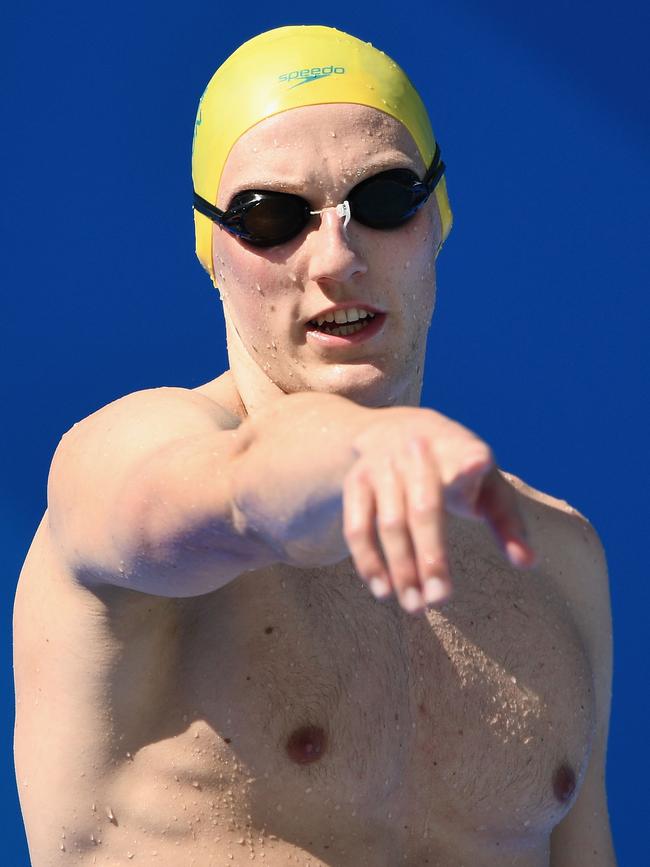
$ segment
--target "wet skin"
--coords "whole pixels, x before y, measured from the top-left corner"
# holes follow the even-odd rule
[[[447,531],[454,595],[446,606],[408,614],[394,597],[378,602],[347,558],[331,566],[303,569],[281,563],[244,573],[217,591],[194,597],[168,598],[107,585],[80,586],[44,520],[25,564],[15,601],[15,644],[17,696],[16,764],[33,865],[152,863],[166,867],[242,865],[253,855],[272,867],[305,862],[315,867],[462,867],[568,867],[563,853],[598,846],[593,865],[612,867],[599,831],[606,823],[601,777],[609,695],[609,614],[602,556],[594,530],[570,506],[507,476],[539,557],[537,568],[522,573],[504,558],[485,525],[450,516]],[[343,394],[366,406],[419,406],[426,341],[436,297],[435,255],[440,241],[440,221],[433,197],[412,222],[395,232],[378,232],[351,222],[346,231],[332,208],[367,174],[394,166],[425,170],[412,140],[402,126],[378,112],[358,106],[316,106],[285,113],[253,128],[232,148],[216,203],[223,209],[238,189],[264,187],[298,192],[324,212],[294,242],[261,252],[215,228],[212,247],[228,335],[229,371],[194,392],[224,409],[234,427],[292,391],[313,390]],[[345,349],[325,347],[306,338],[305,322],[325,307],[354,297],[387,311],[383,332],[367,343]]]
[[[436,289],[435,257],[440,241],[440,220],[434,197],[403,227],[389,231],[374,230],[351,220],[346,230],[333,209],[359,181],[388,168],[411,168],[422,178],[425,167],[410,135],[400,123],[376,111],[359,106],[316,106],[284,113],[258,124],[235,144],[222,175],[217,204],[225,209],[234,195],[244,189],[272,189],[300,194],[317,209],[328,208],[295,239],[277,247],[257,250],[216,227],[213,232],[213,260],[227,325],[231,369],[244,405],[263,405],[277,389],[285,393],[303,390],[332,391],[369,406],[419,404],[427,333],[435,305]],[[307,339],[305,322],[326,307],[357,298],[389,314],[381,335],[367,344],[349,349],[333,349]]]

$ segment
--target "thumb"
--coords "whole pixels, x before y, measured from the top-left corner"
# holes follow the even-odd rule
[[[479,519],[482,517],[480,505],[481,494],[487,475],[496,471],[493,455],[489,453],[480,453],[466,460],[463,466],[454,479],[445,489],[445,504],[450,511],[462,517]]]

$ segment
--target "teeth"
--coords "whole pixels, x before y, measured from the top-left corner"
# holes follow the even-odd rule
[[[368,317],[373,318],[376,314],[370,312],[363,309],[351,308],[347,310],[338,310],[333,313],[331,312],[312,321],[320,327],[326,322],[330,323],[335,322],[339,324],[355,322]]]
[[[357,321],[349,324],[339,325],[335,325],[335,327],[326,329],[324,333],[340,336],[346,336],[362,330],[366,327],[366,323],[363,321]]]

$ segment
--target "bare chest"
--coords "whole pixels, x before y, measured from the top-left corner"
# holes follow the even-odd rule
[[[411,617],[394,602],[376,602],[362,584],[348,560],[324,570],[298,570],[283,566],[241,576],[216,596],[193,601],[187,612],[180,669],[181,694],[177,706],[187,722],[203,720],[211,742],[212,764],[206,765],[205,754],[186,753],[186,760],[227,787],[246,781],[246,800],[271,821],[300,819],[302,825],[320,827],[329,812],[340,831],[342,817],[392,825],[399,819],[422,840],[449,830],[511,836],[548,833],[570,806],[587,759],[593,722],[592,677],[581,641],[554,582],[539,572],[522,573],[508,567],[497,554],[452,538],[451,553],[457,593],[444,609]]]

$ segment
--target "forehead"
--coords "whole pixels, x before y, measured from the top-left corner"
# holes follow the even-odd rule
[[[244,133],[232,148],[222,172],[219,198],[230,195],[234,190],[263,185],[282,183],[301,185],[322,184],[343,172],[357,172],[368,167],[371,173],[389,166],[409,166],[420,172],[425,168],[414,140],[404,125],[391,116],[370,107],[351,104],[332,104],[299,107],[265,119]]]

